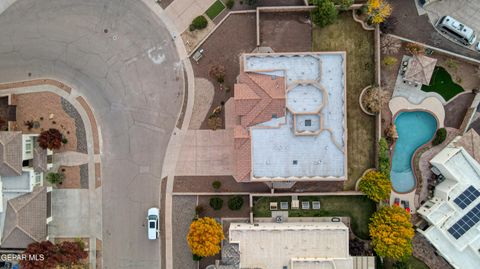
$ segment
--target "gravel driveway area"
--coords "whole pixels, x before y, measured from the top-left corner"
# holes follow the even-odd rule
[[[172,196],[172,220],[173,228],[172,232],[173,240],[173,268],[192,269],[196,269],[196,262],[193,261],[191,252],[187,243],[186,238],[189,228],[189,226],[195,214],[196,196]]]

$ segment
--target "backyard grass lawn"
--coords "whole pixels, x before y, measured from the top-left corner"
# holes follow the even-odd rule
[[[314,209],[304,210],[300,209],[294,210],[289,210],[289,217],[319,217],[328,216],[337,217],[348,216],[351,220],[351,227],[354,233],[359,237],[363,239],[369,239],[368,226],[369,220],[372,214],[375,212],[376,206],[373,201],[362,195],[354,196],[301,196],[297,199],[301,201],[320,201],[321,206],[321,210],[312,210]],[[291,203],[291,196],[286,196],[284,197],[257,197],[254,201],[253,211],[254,217],[271,217],[271,212],[269,208],[271,202],[278,202],[285,201]]]
[[[225,7],[223,3],[221,1],[217,0],[215,3],[210,6],[206,12],[205,12],[208,17],[212,20],[225,9]]]
[[[429,267],[423,262],[417,258],[413,256],[411,256],[408,261],[407,264],[409,264],[411,269],[429,269]]]
[[[439,94],[447,101],[449,100],[458,94],[464,91],[464,89],[453,81],[451,76],[443,67],[437,66],[434,71],[429,86],[423,84],[421,90],[427,92],[435,92]]]
[[[373,31],[364,31],[360,24],[354,21],[351,12],[344,12],[338,15],[337,21],[333,24],[323,28],[317,27],[313,27],[313,51],[346,51],[347,55],[346,59],[347,63],[347,116],[348,138],[348,179],[345,183],[345,190],[353,190],[356,182],[365,170],[375,166],[375,117],[367,115],[362,111],[359,105],[359,96],[363,88],[374,83],[374,35]]]

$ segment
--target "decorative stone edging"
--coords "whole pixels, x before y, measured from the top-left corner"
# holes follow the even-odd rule
[[[370,168],[366,169],[362,174],[361,177],[357,179],[357,181],[355,185],[355,191],[359,191],[358,188],[359,184],[361,180],[368,172],[373,171],[378,169],[375,168]]]
[[[366,109],[363,105],[362,100],[364,93],[369,89],[373,87],[370,85],[366,87],[362,90],[360,95],[359,96],[359,104],[362,111],[366,114],[371,116],[375,116],[377,114],[367,111]]]

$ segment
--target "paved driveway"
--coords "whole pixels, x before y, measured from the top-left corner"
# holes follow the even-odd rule
[[[437,21],[441,17],[447,15],[451,16],[475,30],[476,34],[480,33],[480,22],[478,19],[478,15],[480,11],[480,1],[474,0],[443,0],[441,1],[437,1],[427,5],[425,8],[431,21],[433,22]]]
[[[228,129],[226,130],[218,130],[214,131],[210,130],[189,130],[187,134],[181,149],[176,168],[176,175],[181,176],[203,176],[226,175],[233,175],[233,129]]]
[[[182,68],[169,34],[162,22],[140,1],[122,0],[19,0],[0,15],[0,83],[42,77],[50,77],[67,83],[87,99],[93,108],[100,126],[103,140],[102,160],[103,204],[103,248],[104,268],[112,269],[123,268],[160,268],[160,250],[159,241],[147,241],[144,224],[146,209],[159,204],[159,181],[166,147],[182,102]]]

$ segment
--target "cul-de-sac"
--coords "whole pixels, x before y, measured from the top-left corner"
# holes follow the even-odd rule
[[[0,0],[0,269],[480,269],[480,20],[480,0],[32,0]]]

